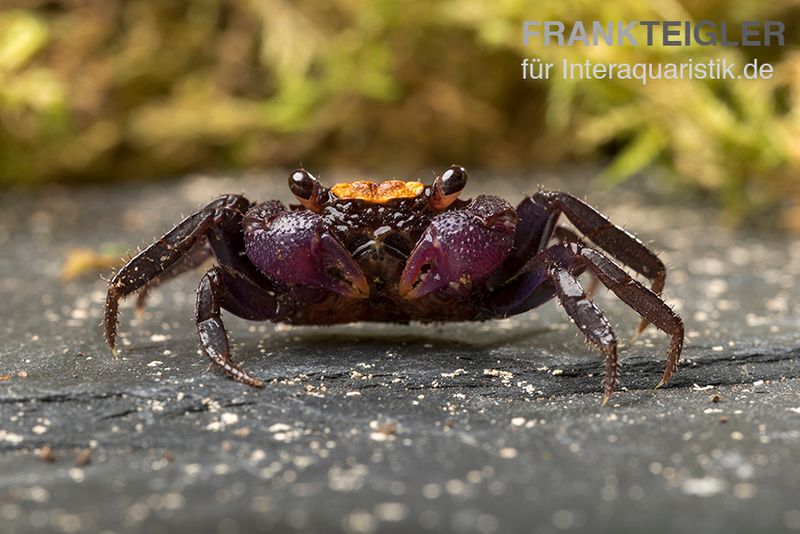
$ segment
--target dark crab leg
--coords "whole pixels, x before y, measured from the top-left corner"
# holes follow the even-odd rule
[[[518,231],[515,237],[515,248],[509,261],[505,262],[493,275],[489,285],[492,295],[490,299],[491,317],[507,317],[521,313],[537,307],[555,297],[555,289],[544,274],[531,267],[538,264],[532,258],[542,251],[532,252],[532,247],[537,247],[540,239],[536,234],[544,232],[548,236],[544,244],[554,235],[563,243],[576,243],[586,246],[580,237],[569,229],[561,226],[548,230],[544,226],[551,223],[547,210],[529,200],[517,208],[520,213]],[[583,274],[586,269],[582,262],[570,266],[570,272],[576,276]],[[591,280],[589,289],[586,293],[591,298],[600,281],[590,272]],[[521,258],[528,258],[521,263]]]
[[[584,248],[577,245],[571,245],[573,254],[578,255],[583,258],[587,267],[596,275],[599,280],[629,306],[635,310],[645,321],[651,322],[659,329],[671,336],[671,341],[665,371],[656,388],[666,385],[677,368],[684,341],[684,327],[682,319],[654,292],[635,280],[613,262],[599,252],[590,248]]]
[[[252,281],[244,275],[227,266],[213,266],[202,278],[197,289],[196,320],[199,339],[203,350],[213,363],[221,367],[225,373],[240,382],[255,387],[263,387],[263,381],[252,376],[231,360],[228,337],[221,316],[222,308],[240,317],[251,320],[278,320],[282,313],[279,303],[274,293]]]
[[[573,195],[562,192],[541,191],[533,195],[533,201],[553,209],[553,216],[557,217],[562,212],[576,228],[588,239],[617,259],[651,281],[651,291],[659,296],[665,286],[666,269],[662,261],[635,236],[612,223],[609,219],[592,207]],[[647,327],[649,320],[645,318],[640,323],[636,331],[637,335]]]
[[[160,275],[150,281],[138,291],[136,303],[136,313],[140,315],[144,308],[149,291],[187,272],[189,272],[201,266],[213,256],[213,252],[210,246],[203,246],[195,245],[185,256]]]
[[[605,357],[604,391],[602,405],[606,405],[614,391],[616,386],[618,364],[617,341],[614,331],[600,309],[593,304],[584,291],[576,278],[568,269],[558,265],[551,265],[548,270],[548,274],[555,288],[556,294],[562,306],[575,324],[581,331],[589,342],[598,347]]]
[[[676,369],[682,348],[684,329],[681,319],[659,296],[637,281],[606,257],[595,250],[574,243],[551,246],[532,258],[523,268],[521,273],[506,286],[489,295],[489,305],[494,316],[502,317],[522,313],[543,303],[557,295],[563,307],[590,342],[599,346],[606,356],[606,376],[604,382],[604,403],[608,400],[615,387],[617,375],[616,341],[612,352],[609,339],[605,345],[602,340],[606,332],[604,325],[606,319],[591,318],[601,313],[588,299],[580,286],[571,283],[562,270],[574,278],[587,269],[622,300],[642,317],[654,323],[659,329],[672,336],[669,352],[664,374],[657,387],[665,385]]]
[[[117,353],[115,343],[119,300],[134,292],[143,288],[169,270],[198,247],[204,246],[206,242],[210,242],[216,254],[220,254],[224,257],[233,255],[224,250],[224,242],[219,236],[222,232],[233,233],[233,228],[240,227],[242,215],[250,205],[250,201],[239,195],[225,195],[217,199],[185,219],[154,243],[143,250],[122,267],[109,282],[103,322],[106,342],[116,357]],[[218,232],[210,231],[218,228]],[[213,237],[209,241],[209,234]]]
[[[586,269],[583,259],[567,253],[564,245],[557,245],[541,252],[526,264],[522,273],[507,285],[491,294],[489,300],[492,316],[501,317],[518,314],[543,304],[555,296],[573,322],[581,331],[589,343],[598,347],[605,357],[605,368],[603,404],[607,403],[614,391],[616,386],[618,364],[616,336],[611,326],[599,308],[591,302],[576,278]]]
[[[584,236],[620,261],[652,281],[651,291],[658,294],[663,290],[666,276],[666,269],[662,261],[640,241],[637,237],[612,223],[609,219],[594,208],[571,194],[562,192],[541,191],[533,195],[534,201],[542,203],[564,214]]]
[[[585,242],[574,232],[568,228],[561,226],[557,226],[554,231],[554,236],[562,243],[575,243],[584,247],[586,246]],[[589,286],[586,292],[590,299],[593,297],[600,283],[599,279],[590,272],[588,274],[590,278]]]
[[[671,341],[664,373],[656,388],[666,385],[677,367],[683,345],[684,335],[684,327],[682,319],[655,293],[634,279],[612,261],[601,253],[591,248],[572,243],[572,244],[555,246],[544,251],[563,263],[585,266],[608,288],[645,320],[652,323],[659,329],[671,336]]]

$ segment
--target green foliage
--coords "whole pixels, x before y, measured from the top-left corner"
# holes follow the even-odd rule
[[[428,1],[336,0],[325,2],[274,0],[57,0],[44,4],[31,0],[0,12],[0,185],[152,178],[196,170],[303,164],[322,169],[345,165],[369,170],[437,167],[452,161],[503,170],[590,159],[608,163],[598,179],[611,186],[656,167],[670,183],[714,194],[735,218],[785,209],[783,222],[800,227],[800,168],[800,56],[793,24],[800,18],[792,0],[765,2],[663,0],[649,4],[633,0],[591,1],[456,0]],[[764,49],[684,47],[523,47],[520,23],[524,20],[580,20],[706,19],[731,21],[777,19],[786,22],[787,47]],[[537,57],[547,61],[640,62],[703,60],[721,55],[741,65],[755,57],[776,66],[773,80],[677,81],[564,80],[522,81],[520,59]]]

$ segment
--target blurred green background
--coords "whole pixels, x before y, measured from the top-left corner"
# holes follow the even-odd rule
[[[349,169],[407,176],[412,169],[437,169],[454,161],[498,173],[587,162],[600,169],[595,178],[610,187],[643,175],[656,176],[673,191],[692,191],[718,204],[733,221],[770,221],[800,232],[800,31],[800,3],[796,0],[762,2],[710,0],[502,1],[276,0],[91,0],[5,1],[0,9],[0,185],[155,179],[196,171],[220,171],[303,164],[316,170]],[[521,22],[525,20],[675,20],[781,20],[787,25],[785,48],[657,47],[522,47]],[[520,63],[522,57],[620,62],[699,60],[723,56],[741,65],[755,57],[774,64],[775,76],[769,80],[639,82],[635,81],[522,81]]]

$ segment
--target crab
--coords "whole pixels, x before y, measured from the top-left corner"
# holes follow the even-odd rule
[[[556,298],[575,325],[605,357],[602,404],[606,404],[616,388],[618,369],[618,341],[612,326],[577,280],[584,273],[590,273],[641,317],[637,335],[651,323],[671,337],[666,366],[657,388],[666,384],[677,367],[684,340],[683,320],[660,297],[666,278],[665,265],[639,239],[614,224],[586,202],[569,193],[541,190],[523,199],[516,208],[498,196],[480,195],[471,200],[459,198],[467,183],[467,171],[455,164],[437,176],[429,186],[417,181],[355,181],[326,187],[304,168],[291,172],[287,184],[299,203],[288,206],[275,199],[255,204],[240,194],[223,195],[191,215],[127,262],[109,281],[104,314],[105,340],[115,355],[119,301],[137,291],[140,306],[148,289],[197,267],[213,257],[216,261],[201,278],[196,292],[196,325],[202,351],[232,379],[259,388],[264,383],[233,361],[228,338],[221,316],[222,310],[248,320],[305,325],[325,325],[363,321],[406,323],[410,322],[479,321],[516,316]],[[650,281],[650,288],[634,278],[611,258]],[[562,215],[576,230],[557,224]]]

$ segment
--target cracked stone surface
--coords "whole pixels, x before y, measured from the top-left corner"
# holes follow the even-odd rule
[[[130,302],[123,307],[120,327],[122,355],[116,362],[104,347],[99,326],[105,284],[95,271],[66,282],[58,277],[65,260],[76,247],[124,251],[146,243],[218,193],[246,191],[251,198],[289,198],[283,177],[254,175],[235,180],[192,177],[168,184],[4,193],[0,201],[0,520],[3,532],[174,531],[248,532],[255,528],[305,532],[448,532],[471,533],[603,531],[707,532],[800,531],[800,321],[800,243],[784,237],[726,230],[711,211],[690,203],[659,204],[648,191],[607,194],[537,175],[527,184],[518,179],[492,180],[477,174],[467,192],[493,192],[515,200],[537,182],[583,194],[610,217],[654,244],[670,267],[665,297],[684,317],[688,331],[684,360],[668,389],[656,390],[669,339],[651,327],[638,341],[622,344],[621,389],[606,409],[599,406],[603,364],[553,302],[521,317],[495,322],[433,326],[356,325],[327,328],[293,328],[226,318],[238,360],[269,384],[262,390],[249,389],[220,375],[199,355],[192,322],[194,289],[200,273],[189,274],[153,292],[145,315],[136,319]],[[621,339],[627,339],[637,323],[635,315],[603,290],[595,300],[609,315]]]

